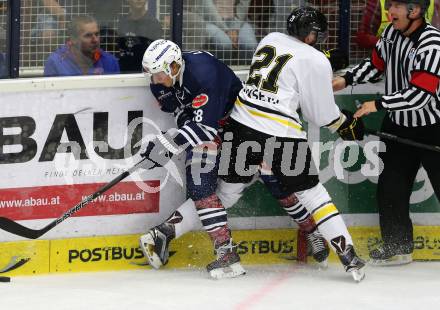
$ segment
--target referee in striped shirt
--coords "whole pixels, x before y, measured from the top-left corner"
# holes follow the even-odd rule
[[[374,101],[364,102],[354,116],[361,117],[383,109],[387,111],[382,126],[382,131],[422,143],[440,145],[440,92],[439,88],[440,70],[440,32],[424,20],[423,16],[430,4],[429,0],[409,0],[405,1],[387,1],[388,9],[392,22],[384,31],[372,53],[371,59],[366,59],[344,75],[333,80],[333,89],[337,91],[347,86],[367,82],[377,82],[383,74],[385,78],[385,95]],[[421,165],[426,169],[437,198],[440,198],[440,154],[435,152],[405,145],[392,141],[385,141],[387,151],[380,154],[385,168],[379,177],[377,195],[381,233],[384,244],[370,252],[371,263],[378,265],[390,265],[408,263],[412,261],[413,243],[413,228],[409,213],[409,202],[415,177]]]

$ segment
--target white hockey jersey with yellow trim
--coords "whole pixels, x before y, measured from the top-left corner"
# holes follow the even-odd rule
[[[248,78],[235,103],[231,116],[235,120],[249,127],[273,136],[297,138],[308,138],[298,114],[299,108],[305,120],[320,127],[331,123],[339,118],[341,112],[335,103],[332,87],[332,70],[329,62],[323,53],[293,37],[282,33],[275,32],[268,35],[259,43],[253,58]]]

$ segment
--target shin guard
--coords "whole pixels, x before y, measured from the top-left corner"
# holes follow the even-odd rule
[[[320,184],[321,183],[312,188],[304,191],[298,192],[296,194],[299,200],[307,209],[311,214],[318,228],[322,235],[331,246],[336,253],[345,252],[347,246],[353,244],[352,239],[343,220],[336,207],[333,203],[326,189]]]
[[[214,244],[218,244],[223,243],[227,241],[231,238],[231,234],[227,224],[227,215],[226,211],[217,195],[214,194],[210,196],[202,199],[195,202],[196,208],[200,219],[205,230],[209,235]]]
[[[174,224],[176,237],[177,238],[190,231],[199,230],[201,227],[199,217],[197,213],[195,204],[192,199],[188,199],[168,218],[166,222]]]

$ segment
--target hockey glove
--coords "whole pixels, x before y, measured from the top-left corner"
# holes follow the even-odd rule
[[[149,160],[154,163],[154,166],[148,168],[151,169],[158,167],[162,167],[165,166],[174,154],[164,145],[171,145],[167,138],[169,137],[165,134],[159,136],[153,140],[148,142],[145,151],[140,156],[145,157]]]
[[[338,49],[332,49],[328,50],[322,50],[322,51],[329,60],[330,63],[334,72],[345,68],[348,66],[349,62],[348,54],[342,50]]]
[[[353,117],[353,113],[347,110],[342,110],[341,112],[345,115],[346,119],[337,130],[337,132],[343,140],[350,141],[359,140],[363,140],[364,136],[364,127],[362,119]]]
[[[193,110],[191,107],[187,107],[183,109],[176,112],[175,113],[175,119],[177,127],[180,128],[184,126],[192,120],[193,116]]]

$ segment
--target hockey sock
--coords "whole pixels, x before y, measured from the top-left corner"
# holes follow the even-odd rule
[[[300,229],[308,233],[312,233],[316,228],[316,224],[315,224],[311,215],[304,206],[303,206],[295,195],[293,194],[283,199],[279,199],[278,202],[288,214],[298,225]]]
[[[200,220],[198,214],[197,214],[195,205],[192,199],[188,199],[168,218],[166,222],[174,225],[175,229],[176,238],[178,238],[189,231],[198,230],[201,228]]]
[[[313,219],[322,235],[331,246],[336,253],[344,252],[347,246],[353,244],[352,239],[344,222],[336,207],[333,203],[326,189],[320,184],[321,183],[312,188],[304,191],[298,192],[296,194],[299,200],[307,209],[312,215]]]
[[[195,202],[196,208],[200,219],[205,230],[209,235],[215,246],[216,245],[221,244],[227,241],[231,238],[231,234],[229,229],[227,225],[227,213],[220,200],[216,194],[212,194],[212,195],[202,199]]]

